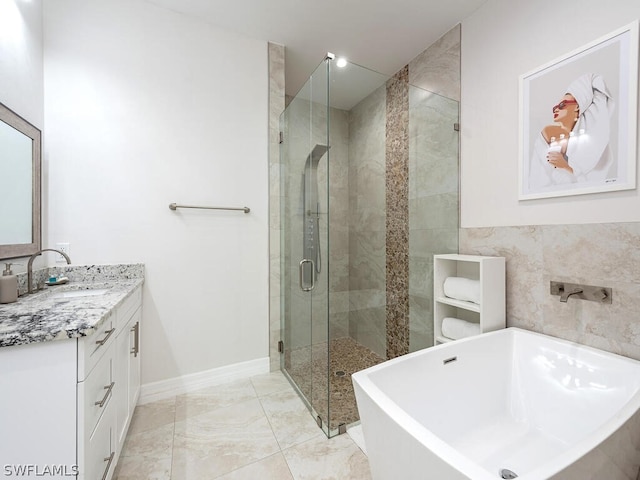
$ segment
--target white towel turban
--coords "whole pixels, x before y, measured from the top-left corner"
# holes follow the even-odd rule
[[[580,113],[584,114],[589,108],[593,104],[599,107],[607,107],[607,112],[609,112],[608,103],[613,101],[603,78],[600,74],[584,74],[572,82],[567,89],[567,93],[571,94],[577,101],[580,109]]]
[[[580,108],[579,118],[573,129],[576,133],[583,131],[588,135],[577,142],[570,142],[567,153],[570,164],[574,170],[574,175],[585,180],[604,180],[612,161],[609,149],[610,129],[610,120],[613,114],[614,104],[603,77],[599,74],[588,73],[580,76],[569,85],[567,92],[575,98]]]

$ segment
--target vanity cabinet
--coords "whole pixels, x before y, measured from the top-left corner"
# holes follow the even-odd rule
[[[449,317],[456,318],[479,325],[480,334],[506,327],[505,262],[505,257],[495,257],[457,254],[434,255],[434,345],[444,343],[453,340],[442,335],[442,323],[444,318]],[[447,297],[444,292],[444,282],[449,277],[460,277],[479,281],[480,293],[479,303],[461,300]]]
[[[112,314],[95,334],[79,341],[79,356],[78,371],[78,444],[79,480],[110,479],[122,448],[140,390],[140,365],[139,336],[141,317],[141,288],[137,288]]]
[[[7,474],[11,468],[31,468],[30,474],[18,476],[26,478],[41,478],[48,469],[65,467],[64,474],[53,478],[74,477],[83,480],[107,480],[112,477],[140,391],[140,353],[139,348],[141,313],[141,287],[139,286],[118,307],[113,310],[92,335],[75,339],[57,340],[0,348],[0,390],[3,394],[0,421],[3,431],[0,437],[0,458]]]

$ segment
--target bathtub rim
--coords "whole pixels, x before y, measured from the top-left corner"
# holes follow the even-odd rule
[[[392,400],[371,380],[370,375],[378,371],[423,355],[432,354],[438,351],[456,348],[465,343],[478,341],[479,337],[496,336],[514,336],[518,335],[537,336],[546,340],[585,350],[597,355],[612,356],[640,368],[640,361],[614,353],[550,335],[513,327],[503,329],[427,348],[398,357],[352,374],[352,379],[369,399],[404,430],[436,455],[443,461],[469,478],[476,480],[496,480],[498,477],[464,455],[421,424],[401,408]],[[545,464],[518,476],[518,480],[538,480],[542,478],[549,478],[568,468],[601,444],[620,429],[640,408],[640,387],[611,418],[590,433]],[[363,421],[363,429],[366,445],[366,426]]]

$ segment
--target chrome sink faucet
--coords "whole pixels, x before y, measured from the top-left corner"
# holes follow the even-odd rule
[[[69,256],[65,253],[59,250],[49,248],[45,249],[42,249],[30,256],[27,266],[27,294],[33,293],[32,278],[33,280],[32,266],[34,259],[41,254],[46,251],[52,251],[61,254],[66,260],[67,264],[71,264],[71,260]]]

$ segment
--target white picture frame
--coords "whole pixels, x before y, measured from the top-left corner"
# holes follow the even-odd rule
[[[632,23],[519,77],[520,103],[519,162],[519,200],[524,200],[636,189],[638,73],[638,20]]]

